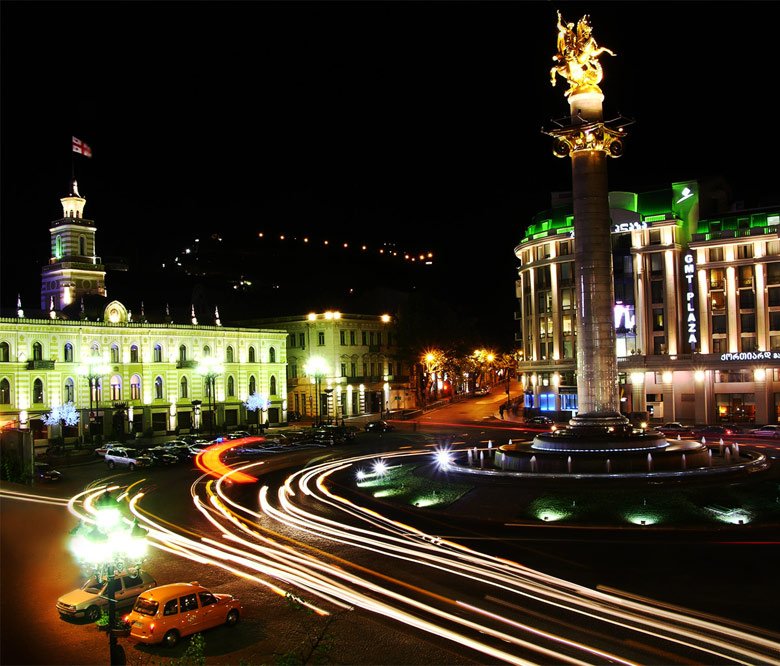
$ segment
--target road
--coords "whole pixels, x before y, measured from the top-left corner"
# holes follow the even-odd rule
[[[618,582],[623,590],[648,594],[647,584],[605,567],[604,562],[625,561],[625,570],[637,571],[652,558],[635,556],[637,548],[666,554],[645,576],[668,575],[719,598],[722,592],[761,590],[742,565],[747,548],[731,554],[720,564],[711,544],[686,545],[697,559],[687,560],[677,543],[635,545],[606,540],[594,545],[587,538],[562,541],[530,535],[527,541],[475,530],[475,525],[450,525],[444,539],[441,526],[422,519],[412,527],[377,505],[364,512],[335,493],[349,477],[341,466],[366,466],[379,457],[391,461],[431,455],[432,445],[442,438],[471,445],[484,439],[521,435],[506,424],[483,420],[498,409],[494,396],[490,396],[426,415],[416,427],[400,423],[397,433],[359,436],[357,446],[304,451],[252,460],[245,471],[260,480],[251,484],[216,482],[190,466],[120,476],[111,480],[125,487],[135,482],[128,508],[152,529],[153,550],[146,567],[161,583],[195,579],[215,591],[232,593],[243,601],[247,615],[237,628],[218,628],[206,634],[208,663],[272,663],[281,653],[295,651],[329,622],[331,660],[346,663],[603,663],[772,663],[777,636],[736,625],[740,612],[720,618],[671,607],[663,585],[658,588],[665,605],[608,590]],[[5,485],[2,502],[2,664],[105,664],[108,640],[91,625],[61,621],[52,607],[58,595],[76,586],[80,573],[63,547],[65,536],[76,520],[60,504],[44,505],[9,499]],[[37,489],[40,494],[65,498],[80,492],[90,482],[105,482],[106,469],[98,464],[71,471],[61,487]],[[131,664],[181,654],[187,641],[170,651],[123,642]],[[282,595],[290,590],[314,610],[311,615],[291,608]],[[707,556],[723,569],[704,570]],[[678,560],[676,573],[667,560]]]

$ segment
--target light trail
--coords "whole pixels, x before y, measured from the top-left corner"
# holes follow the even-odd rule
[[[432,535],[335,494],[329,484],[334,476],[377,460],[374,454],[335,460],[322,458],[291,474],[276,489],[262,484],[254,507],[241,504],[233,496],[236,478],[257,478],[264,470],[262,461],[221,469],[213,460],[205,467],[208,471],[191,483],[191,502],[210,528],[208,536],[195,526],[182,527],[142,509],[141,481],[123,488],[108,486],[127,502],[130,513],[149,529],[149,543],[162,551],[205,564],[217,566],[280,595],[292,594],[315,613],[326,615],[334,610],[362,609],[418,629],[474,651],[494,661],[531,665],[530,654],[546,663],[581,665],[596,663],[615,663],[630,666],[663,654],[679,655],[680,661],[691,661],[690,654],[698,654],[698,663],[766,664],[780,666],[780,637],[715,617],[607,589],[592,589],[468,547],[454,539]],[[92,504],[108,487],[102,486],[84,491],[67,502],[70,511],[85,522],[92,522]],[[433,456],[430,450],[403,450],[381,454],[387,466]],[[405,572],[429,572],[439,589],[458,590],[457,598],[405,578]],[[318,549],[301,540],[306,534],[342,546],[347,556]],[[565,618],[567,636],[552,634],[544,617]],[[369,553],[373,568],[360,564],[358,553]],[[579,618],[587,618],[589,630],[577,633]],[[546,616],[532,609],[540,605],[550,611]],[[388,571],[382,560],[400,563]],[[638,637],[653,639],[650,646]],[[592,630],[601,623],[603,631]]]

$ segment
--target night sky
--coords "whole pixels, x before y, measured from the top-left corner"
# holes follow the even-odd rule
[[[645,190],[705,175],[724,175],[747,207],[778,199],[775,146],[761,135],[774,124],[777,4],[741,2],[438,3],[12,2],[2,2],[0,81],[2,160],[2,307],[14,306],[17,292],[31,307],[38,304],[40,265],[47,260],[49,223],[59,217],[71,174],[71,135],[92,146],[93,159],[75,156],[76,177],[87,201],[86,216],[98,223],[98,254],[127,256],[136,272],[176,254],[195,237],[216,233],[231,239],[256,238],[259,232],[371,245],[388,242],[414,253],[434,251],[436,279],[448,283],[453,298],[478,303],[486,325],[513,326],[515,259],[512,252],[533,214],[549,205],[550,191],[570,189],[570,164],[551,155],[550,140],[538,130],[567,112],[562,79],[551,88],[548,73],[556,45],[555,8],[570,22],[589,12],[597,41],[618,54],[603,57],[606,118],[621,113],[634,119],[622,158],[610,161],[610,189]],[[349,263],[348,255],[336,260],[332,247],[322,260]],[[375,267],[388,274],[391,262]]]

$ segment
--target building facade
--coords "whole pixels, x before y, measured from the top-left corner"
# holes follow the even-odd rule
[[[415,400],[411,387],[408,367],[399,360],[397,342],[391,316],[385,315],[379,316],[326,312],[256,321],[257,326],[286,330],[287,362],[288,408],[304,416],[314,416],[319,409],[323,418],[334,420],[370,413],[382,413],[414,406]]]
[[[65,436],[81,436],[87,433],[116,437],[120,433],[179,433],[219,431],[257,423],[281,424],[287,422],[286,331],[222,326],[217,318],[214,325],[199,325],[193,313],[190,325],[148,321],[144,314],[133,316],[121,301],[106,301],[105,273],[96,254],[95,224],[83,218],[85,201],[73,181],[70,194],[61,200],[64,216],[50,225],[51,260],[42,270],[41,311],[28,317],[19,305],[16,317],[0,318],[0,425],[30,427],[38,439],[59,435],[60,425],[48,427],[42,421],[54,408],[70,403],[79,415],[78,426],[66,427]],[[87,317],[83,300],[98,301],[101,315]]]
[[[621,407],[624,413],[647,411],[654,422],[678,420],[689,423],[776,423],[780,418],[780,209],[739,210],[701,219],[699,212],[700,185],[696,180],[672,184],[668,189],[643,193],[615,192],[610,194],[615,301],[614,309]],[[573,260],[574,238],[571,207],[562,201],[537,215],[514,253],[521,263],[516,284],[520,332],[516,335],[524,356],[519,368],[525,386],[525,408],[553,413],[566,420],[577,411],[576,364],[576,291]]]

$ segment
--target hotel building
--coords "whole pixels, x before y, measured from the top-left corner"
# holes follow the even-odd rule
[[[777,423],[780,417],[780,207],[735,211],[700,217],[700,200],[707,205],[711,191],[697,181],[678,182],[665,189],[645,193],[610,192],[615,300],[614,309],[621,405],[623,413],[648,412],[652,422],[677,421],[688,423]],[[521,328],[516,337],[523,354],[518,368],[525,388],[525,407],[567,421],[577,410],[576,361],[577,306],[573,250],[575,242],[571,204],[561,197],[554,197],[552,208],[538,213],[514,252],[520,263],[515,291],[520,305],[515,317]]]

